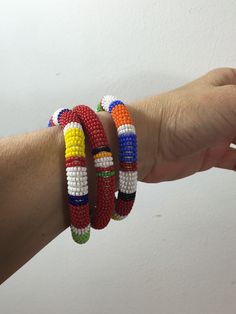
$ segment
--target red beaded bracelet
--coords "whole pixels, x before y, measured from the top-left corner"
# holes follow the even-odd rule
[[[135,201],[137,184],[137,138],[133,120],[127,108],[122,101],[111,95],[105,95],[98,104],[97,111],[106,111],[110,113],[117,129],[118,140],[119,144],[119,186],[118,197],[115,208],[112,218],[116,220],[121,220],[127,217],[131,210]]]
[[[92,151],[96,173],[96,179],[97,195],[96,206],[94,212],[90,216],[91,222],[91,226],[95,229],[102,229],[106,227],[110,220],[114,209],[115,203],[115,172],[113,158],[104,129],[102,124],[94,111],[85,105],[78,105],[73,108],[73,112],[77,114],[81,122],[83,128],[85,132],[88,136],[89,141]]]
[[[67,183],[68,195],[67,193],[68,200],[70,219],[70,224],[72,236],[75,242],[82,244],[88,241],[90,234],[90,221],[88,197],[88,187],[87,172],[85,156],[85,136],[78,115],[74,112],[68,109],[60,108],[53,114],[48,123],[48,127],[59,125],[63,128],[66,149],[65,154],[65,162],[67,179]]]

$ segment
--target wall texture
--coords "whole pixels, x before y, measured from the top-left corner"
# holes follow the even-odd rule
[[[103,94],[110,93],[117,95],[126,102],[176,87],[199,76],[215,66],[236,66],[236,29],[235,24],[236,0],[181,0],[132,0],[128,1],[44,0],[0,0],[0,109],[6,113],[6,119],[1,119],[0,135],[9,135],[46,127],[49,115],[61,105],[81,103],[91,104],[93,108]],[[155,185],[139,184],[136,205],[133,213],[125,222],[112,222],[104,232],[94,231],[90,242],[83,247],[75,245],[71,240],[69,230],[64,232],[0,287],[0,313],[5,314],[43,314],[47,313],[128,314],[236,314],[236,250],[235,173],[213,168],[207,172],[174,182],[166,182]]]

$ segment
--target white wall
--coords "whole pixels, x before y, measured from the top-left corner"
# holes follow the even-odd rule
[[[230,0],[144,0],[117,1],[107,0],[96,1],[56,0],[0,0],[0,81],[1,135],[8,135],[46,127],[50,114],[61,105],[84,103],[94,107],[103,94],[111,93],[117,95],[126,102],[173,88],[193,79],[216,66],[236,66],[236,0]],[[91,241],[83,247],[75,245],[71,239],[69,229],[52,242],[0,287],[0,314],[88,313],[117,314],[154,314],[236,314],[236,248],[235,173],[213,168],[207,172],[174,182],[166,182],[155,185],[139,184],[135,209],[126,221],[120,222],[112,221],[105,231],[93,231]]]

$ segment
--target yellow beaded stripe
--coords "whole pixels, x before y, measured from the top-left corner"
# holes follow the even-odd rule
[[[77,128],[69,128],[65,133],[64,135],[65,139],[74,135],[78,136],[76,137],[81,137],[83,140],[85,137],[85,136],[82,130]]]
[[[112,153],[110,152],[99,152],[101,153],[96,153],[98,154],[94,155],[94,159],[97,159],[105,157],[112,157]]]
[[[65,141],[67,141],[67,147],[71,147],[81,145],[84,143],[84,140],[80,138],[78,139],[73,139],[75,138],[71,139],[69,138]]]
[[[66,158],[73,157],[77,157],[77,156],[81,157],[85,157],[85,136],[82,130],[81,130],[77,128],[70,128],[65,132],[64,136],[65,140],[66,151],[65,149],[65,156]]]

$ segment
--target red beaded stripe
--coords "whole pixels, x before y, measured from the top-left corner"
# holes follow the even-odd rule
[[[127,216],[130,212],[130,210],[131,210],[134,203],[134,200],[125,201],[119,198],[118,198],[116,202],[117,202],[116,208],[119,208],[119,215],[123,216]]]
[[[72,222],[73,220],[73,226],[74,226],[79,229],[80,229],[84,228],[88,226],[90,222],[90,218],[88,214],[88,206],[87,204],[85,205],[76,206],[69,204],[70,214],[70,218]],[[79,212],[78,210],[79,207]]]
[[[96,167],[97,172],[112,171],[114,171],[114,167]]]
[[[85,158],[81,157],[68,157],[70,158],[66,158],[66,167],[70,167],[79,166],[85,167],[86,165],[86,163]]]
[[[120,162],[119,165],[119,169],[122,171],[136,171],[137,169],[137,163],[124,163]]]
[[[91,219],[91,226],[95,229],[102,229],[106,227],[109,222],[111,218],[115,203],[115,176],[113,175],[109,177],[104,177],[96,176],[97,198],[96,203],[96,207],[92,214]],[[102,124],[94,111],[87,106],[83,105],[78,105],[73,108],[73,112],[75,112],[79,117],[84,130],[88,137],[91,148],[93,150],[102,146],[109,147],[108,141]],[[114,171],[114,163],[113,166],[105,167],[95,167],[96,173],[103,171]]]

